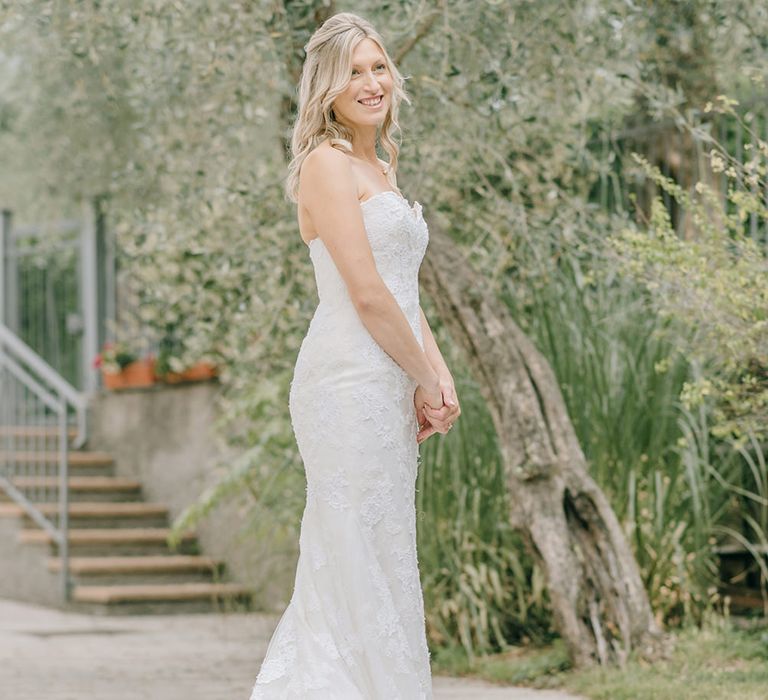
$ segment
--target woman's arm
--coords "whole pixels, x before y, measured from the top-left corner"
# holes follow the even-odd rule
[[[452,378],[449,370],[440,351],[422,308],[420,306],[421,326],[425,353],[430,363],[440,378]]]
[[[374,339],[397,364],[426,390],[429,405],[441,406],[442,402],[438,376],[418,342],[402,310],[379,274],[366,233],[362,212],[357,196],[357,186],[347,156],[337,150],[318,147],[303,162],[300,177],[300,184],[304,202],[319,235],[346,285],[352,302],[363,324]]]
[[[421,443],[431,435],[439,431],[444,433],[448,431],[461,414],[461,410],[458,399],[453,378],[437,345],[422,308],[420,307],[421,326],[425,356],[439,377],[440,390],[444,400],[444,406],[438,409],[432,409],[428,406],[421,407],[417,406],[417,420],[419,424],[419,431],[417,435],[417,443]]]
[[[441,380],[447,380],[453,386],[453,380],[450,372],[444,360],[430,328],[427,320],[422,308],[420,306],[421,327],[425,353],[430,364],[438,375]],[[396,175],[393,171],[390,175],[391,181],[395,189],[399,190],[397,183]],[[388,167],[388,162],[378,159],[382,166]]]

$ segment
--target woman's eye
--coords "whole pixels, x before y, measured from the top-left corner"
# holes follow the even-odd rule
[[[386,69],[386,65],[384,64],[380,64],[375,68],[378,70],[382,70]],[[360,72],[356,69],[352,69],[352,75],[354,75]]]

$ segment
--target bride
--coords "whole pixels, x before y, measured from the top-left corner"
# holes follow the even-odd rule
[[[299,538],[300,551],[292,597],[272,636],[250,697],[254,700],[432,700],[432,686],[416,548],[415,489],[419,444],[435,433],[446,434],[461,413],[453,381],[419,303],[418,272],[430,237],[419,201],[409,202],[397,188],[398,146],[392,135],[398,130],[399,103],[407,97],[403,79],[386,52],[382,38],[367,21],[351,13],[339,13],[327,20],[307,42],[286,189],[291,200],[297,203],[299,228],[313,266],[320,299],[298,353],[289,395],[289,412],[308,485]],[[388,162],[377,157],[377,144],[388,154]]]

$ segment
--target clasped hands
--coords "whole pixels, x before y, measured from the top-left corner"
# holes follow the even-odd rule
[[[420,384],[414,392],[414,403],[419,430],[417,434],[417,444],[419,444],[435,433],[447,433],[461,412],[453,381],[450,376],[441,376],[439,382],[442,404],[436,407],[427,403],[425,390]]]

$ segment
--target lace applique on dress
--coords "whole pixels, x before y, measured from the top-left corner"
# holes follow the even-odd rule
[[[314,239],[309,248],[320,299],[297,358],[289,394],[291,421],[307,479],[307,499],[300,532],[300,552],[292,598],[272,636],[250,700],[432,700],[432,686],[416,548],[415,485],[418,459],[417,430],[413,396],[416,384],[370,335],[357,314],[344,283],[321,239]],[[361,203],[366,230],[377,269],[404,313],[419,343],[423,345],[419,308],[418,273],[429,239],[420,203],[410,204],[396,192],[384,191]]]

